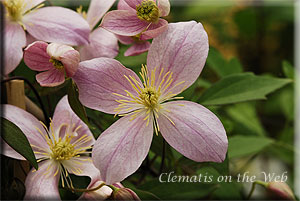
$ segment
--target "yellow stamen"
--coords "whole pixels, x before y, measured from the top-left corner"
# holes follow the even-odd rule
[[[148,22],[152,22],[156,23],[158,21],[159,17],[159,10],[156,4],[153,0],[143,0],[140,4],[136,6],[137,16],[139,19],[144,20]]]

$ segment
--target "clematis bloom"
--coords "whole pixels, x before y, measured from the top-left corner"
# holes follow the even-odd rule
[[[71,109],[68,103],[67,96],[64,96],[60,101],[56,107],[49,129],[41,123],[31,114],[17,107],[10,105],[2,105],[4,113],[1,114],[4,118],[12,122],[20,128],[26,136],[33,149],[36,158],[39,163],[39,168],[37,171],[31,170],[25,180],[26,193],[24,199],[60,199],[58,187],[59,179],[61,179],[63,187],[66,186],[70,188],[73,188],[69,173],[81,176],[88,176],[93,179],[99,177],[99,171],[94,166],[89,155],[89,150],[95,141],[93,135],[88,128],[76,115]],[[24,158],[16,152],[7,144],[3,143],[3,150],[2,154],[20,160],[24,160]]]
[[[42,86],[46,86],[51,87],[56,86],[62,84],[65,80],[65,75],[68,77],[72,77],[75,73],[77,71],[78,65],[80,61],[80,57],[79,52],[72,47],[65,45],[54,43],[49,44],[41,41],[36,41],[28,46],[24,51],[24,62],[30,69],[38,71],[44,71],[44,72],[37,74],[36,77],[37,82]]]
[[[33,37],[39,40],[50,42],[54,42],[72,45],[78,45],[87,44],[88,42],[89,25],[79,14],[69,9],[53,6],[41,8],[44,4],[40,4],[45,0],[1,0],[1,2],[4,6],[5,10],[5,30],[4,35],[5,41],[5,45],[4,49],[5,55],[4,75],[6,75],[13,71],[18,65],[22,59],[23,53],[22,49],[26,44],[26,37],[25,30]]]
[[[175,96],[194,83],[199,76],[204,66],[208,53],[208,37],[202,25],[193,21],[189,22],[171,23],[166,31],[153,40],[147,59],[147,66],[143,66],[140,74],[142,80],[131,70],[125,67],[116,60],[107,58],[100,58],[80,63],[78,70],[73,79],[79,88],[79,100],[86,106],[104,112],[123,116],[100,135],[93,148],[92,156],[95,166],[100,170],[102,178],[108,183],[114,183],[122,180],[137,170],[149,152],[154,130],[158,134],[160,133],[169,144],[185,156],[195,161],[207,161],[222,162],[225,158],[228,143],[225,130],[219,119],[211,112],[200,104],[188,101],[171,101],[182,98]]]
[[[76,10],[86,19],[90,27],[89,42],[90,43],[80,46],[78,49],[80,53],[81,61],[87,60],[100,57],[104,57],[113,58],[117,56],[119,48],[118,44],[118,40],[114,34],[106,30],[101,27],[94,29],[95,26],[98,22],[103,16],[111,7],[114,4],[115,0],[91,0],[87,13],[83,12],[81,7]]]
[[[166,30],[168,23],[166,20],[159,18],[162,16],[167,16],[170,11],[170,5],[169,0],[120,0],[118,6],[118,10],[111,11],[107,13],[104,17],[102,22],[100,26],[118,35],[127,36],[138,36],[138,34],[142,34],[140,36],[141,40],[147,40],[153,38],[157,36]]]

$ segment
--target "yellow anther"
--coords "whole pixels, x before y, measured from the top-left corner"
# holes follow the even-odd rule
[[[21,20],[22,18],[23,10],[25,6],[25,4],[24,0],[5,0],[3,3],[7,11],[8,16],[10,17],[12,21],[17,21],[17,22]]]
[[[158,21],[159,17],[159,10],[156,4],[153,0],[143,0],[140,4],[136,6],[137,16],[139,19],[144,20],[148,22],[154,22],[154,23]]]
[[[50,61],[56,69],[61,70],[65,67],[64,66],[62,62],[52,57],[49,59],[49,63]]]

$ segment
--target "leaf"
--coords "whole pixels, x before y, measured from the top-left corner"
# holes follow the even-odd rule
[[[241,74],[236,74],[228,76],[213,85],[203,93],[199,100],[200,103],[206,105],[218,105],[234,103],[253,100],[266,99],[266,95],[278,89],[291,82],[291,79],[284,79],[276,78],[261,76],[257,76],[251,73],[239,73]]]
[[[13,123],[6,119],[2,117],[1,116],[1,121],[2,135],[1,135],[3,140],[17,152],[20,154],[29,161],[32,166],[37,170],[38,168],[38,164],[36,160],[35,156],[28,140],[24,134],[19,127],[18,127]]]
[[[238,136],[229,137],[228,142],[228,155],[229,159],[250,155],[258,153],[268,146],[272,144],[273,140],[269,138],[256,136],[255,137],[249,136],[244,136],[236,135]]]
[[[282,66],[284,74],[287,78],[294,79],[295,70],[293,66],[287,61],[283,61],[282,64]]]
[[[207,60],[207,62],[212,69],[221,77],[224,77],[233,74],[240,73],[243,71],[242,66],[237,58],[233,58],[229,61],[226,61],[223,57],[220,52],[213,48],[210,48],[209,53]]]
[[[256,109],[254,105],[249,103],[239,103],[241,104],[236,104],[232,106],[226,108],[226,111],[230,118],[234,120],[235,124],[234,123],[234,128],[236,132],[243,132],[243,134],[258,135],[264,136],[266,133],[262,125],[261,124],[259,119],[256,113]]]
[[[91,126],[88,120],[85,109],[79,100],[78,95],[79,97],[78,90],[78,89],[76,85],[73,81],[71,81],[68,88],[68,101],[72,109],[79,118],[86,124],[90,127],[92,127]]]
[[[171,182],[172,178],[179,180],[179,176],[182,176],[180,181],[183,181],[183,175],[177,175],[173,172],[171,173],[174,173],[170,175],[170,180],[168,183],[168,176],[164,175],[161,177],[162,181],[166,181],[165,183],[161,183],[158,179],[153,180],[146,183],[139,187],[139,189],[142,189],[150,192],[154,194],[163,200],[178,200],[183,199],[181,200],[199,199],[204,197],[208,195],[213,192],[216,188],[216,185],[208,183],[198,182],[200,181],[194,181],[194,178],[199,178],[199,176],[197,175],[193,175],[189,176],[189,181],[185,180],[185,182]]]

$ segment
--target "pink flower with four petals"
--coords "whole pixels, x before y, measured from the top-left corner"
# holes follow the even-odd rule
[[[107,58],[99,58],[80,63],[78,70],[73,79],[79,88],[79,100],[87,107],[104,112],[123,116],[100,135],[93,148],[92,156],[95,166],[100,170],[102,179],[109,184],[121,181],[136,171],[149,152],[154,131],[161,134],[170,145],[185,156],[195,161],[207,161],[222,162],[225,158],[228,144],[225,130],[219,119],[211,112],[200,104],[188,101],[171,101],[182,98],[176,96],[196,81],[204,66],[208,53],[209,48],[207,35],[201,24],[191,20],[191,22],[172,23],[168,25],[168,29],[154,40],[148,53],[147,66],[143,66],[141,73],[142,80],[131,70],[125,67],[116,60]]]

